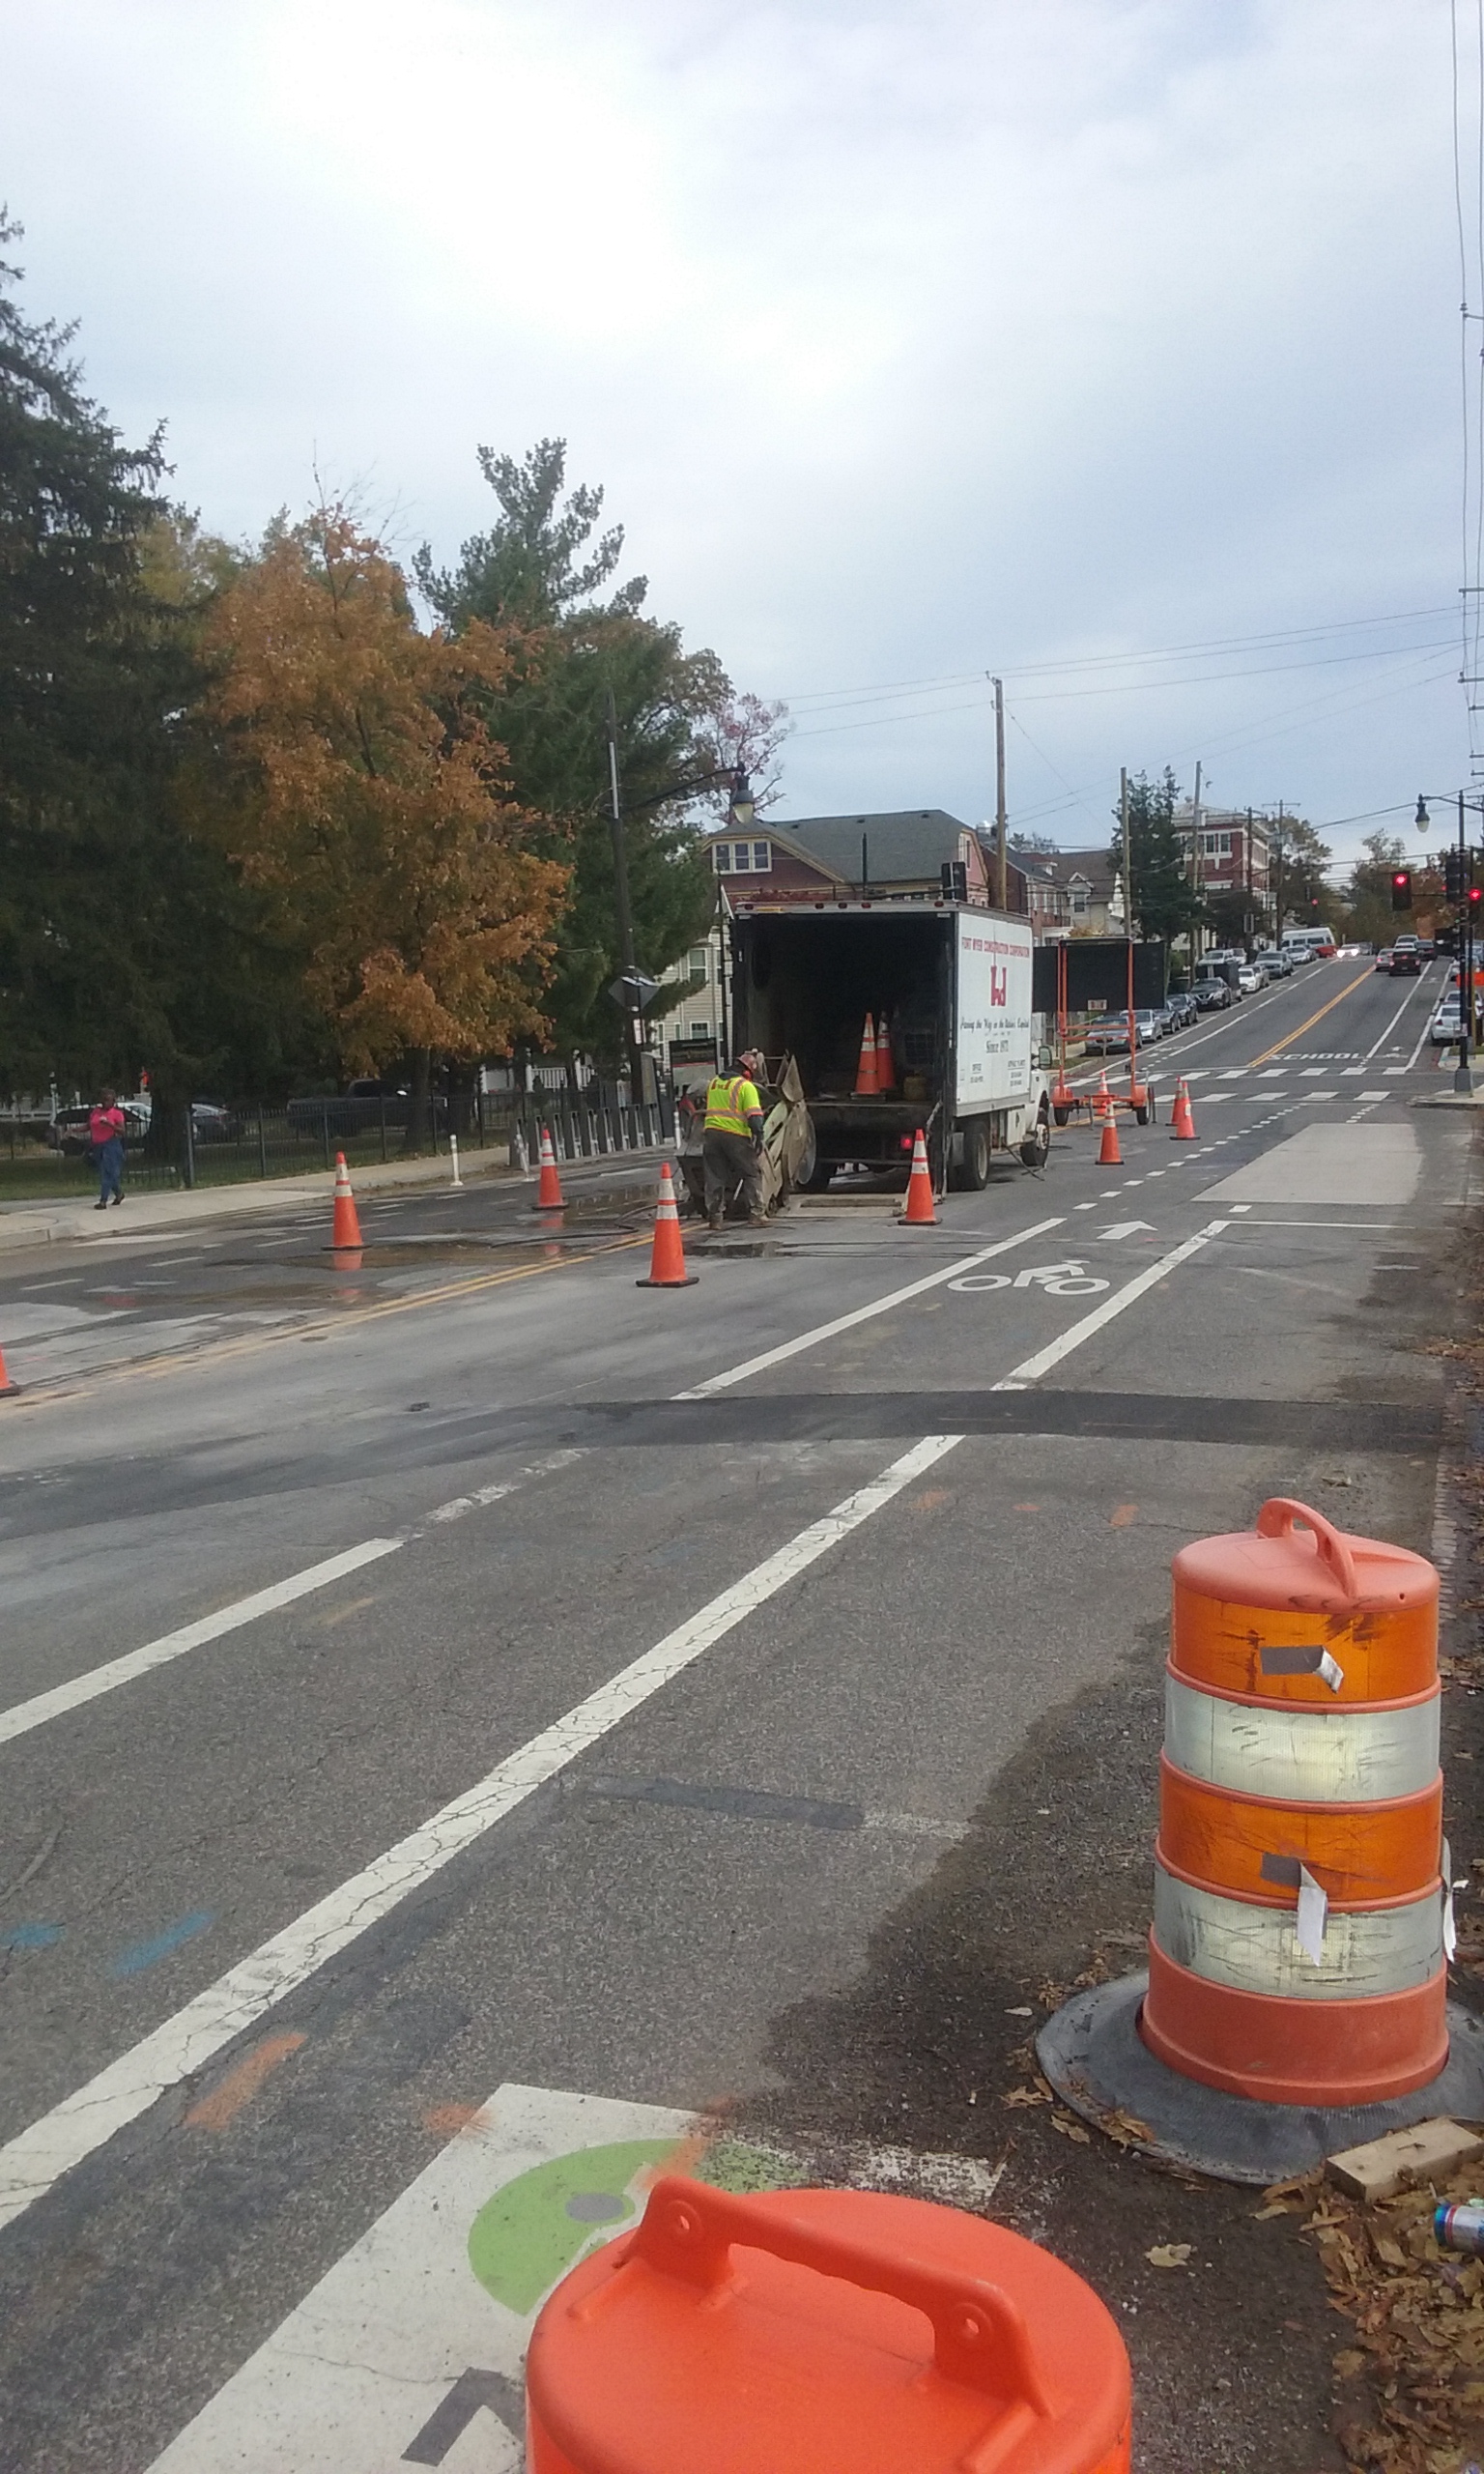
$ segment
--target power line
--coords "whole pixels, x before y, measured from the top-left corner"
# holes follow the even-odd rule
[[[1130,666],[1201,655],[1272,648],[1291,643],[1321,641],[1361,628],[1406,624],[1451,615],[1451,604],[1306,625],[1291,629],[1269,629],[1243,635],[1193,641],[1170,647],[1118,651],[1006,667],[1001,675],[1019,678]],[[924,676],[892,682],[870,682],[829,690],[796,691],[782,698],[793,708],[858,702],[905,694],[940,691],[976,682],[984,674],[977,668],[967,673]]]

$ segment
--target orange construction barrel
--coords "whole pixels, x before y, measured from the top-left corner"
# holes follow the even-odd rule
[[[1130,2373],[1126,2347],[1107,2308],[1069,2267],[1013,2232],[954,2209],[909,2199],[850,2191],[791,2190],[740,2199],[676,2174],[657,2180],[639,2229],[583,2259],[547,2300],[531,2337],[527,2369],[528,2474],[1126,2474],[1130,2462]]]
[[[1176,1555],[1149,1987],[1139,2027],[1145,2042],[1173,2070],[1229,2093],[1298,2106],[1355,2106],[1392,2099],[1428,2084],[1447,2062],[1437,1652],[1439,1577],[1431,1563],[1399,1547],[1339,1532],[1319,1512],[1281,1497],[1263,1506],[1253,1532],[1203,1539]]]

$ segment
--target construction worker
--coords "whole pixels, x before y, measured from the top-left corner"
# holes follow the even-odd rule
[[[737,1058],[738,1072],[714,1077],[706,1092],[702,1148],[705,1203],[709,1229],[721,1230],[727,1195],[737,1179],[741,1181],[750,1226],[766,1226],[761,1192],[761,1163],[764,1118],[760,1095],[753,1077],[764,1069],[761,1051],[744,1050]]]

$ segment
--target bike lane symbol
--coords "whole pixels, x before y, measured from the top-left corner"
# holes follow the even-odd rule
[[[966,1293],[981,1293],[1012,1287],[1027,1289],[1040,1286],[1048,1296],[1088,1296],[1105,1291],[1111,1284],[1108,1280],[1087,1274],[1085,1265],[1077,1259],[1048,1265],[1029,1267],[1013,1277],[1001,1274],[970,1274],[948,1282],[951,1289]]]

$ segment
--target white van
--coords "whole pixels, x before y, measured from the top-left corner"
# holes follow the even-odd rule
[[[1318,959],[1334,959],[1337,949],[1334,932],[1327,926],[1285,931],[1282,940],[1282,949],[1293,957],[1296,964]]]

